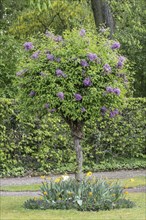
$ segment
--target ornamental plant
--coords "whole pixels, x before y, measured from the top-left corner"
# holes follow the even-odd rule
[[[30,39],[23,44],[24,51],[23,55],[20,59],[16,76],[16,84],[18,88],[18,97],[21,109],[21,113],[26,116],[35,117],[41,117],[42,115],[50,113],[60,115],[69,126],[74,142],[74,148],[76,152],[76,159],[77,163],[76,170],[76,180],[81,181],[83,177],[83,157],[82,148],[80,143],[84,136],[83,133],[85,122],[102,117],[116,117],[121,111],[123,106],[128,85],[128,80],[124,81],[120,74],[126,75],[128,65],[127,60],[120,55],[118,51],[120,47],[120,43],[115,41],[114,42],[99,34],[83,29],[80,30],[74,29],[71,31],[65,31],[62,36],[56,36],[50,32],[38,36],[37,39]]]
[[[59,177],[54,180],[52,179],[48,181],[46,177],[44,180],[41,187],[41,198],[36,198],[27,200],[24,204],[24,207],[28,209],[76,209],[80,211],[91,211],[108,210],[120,208],[131,208],[135,205],[132,201],[128,200],[125,196],[128,192],[123,190],[123,189],[118,182],[113,182],[102,179],[100,179],[93,177],[91,172],[88,172],[81,182],[78,182],[73,178],[66,176]]]

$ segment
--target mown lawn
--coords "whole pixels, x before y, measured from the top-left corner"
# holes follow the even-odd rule
[[[146,186],[146,177],[142,176],[138,176],[140,177],[136,177],[128,179],[121,179],[117,180],[119,179],[106,180],[109,181],[114,182],[118,181],[120,184],[126,188],[135,187],[142,186]],[[3,186],[2,185],[1,190],[14,191],[35,191],[39,190],[39,189],[41,185],[39,184],[33,184],[29,185],[24,185],[8,186]]]
[[[89,212],[81,212],[74,210],[42,210],[27,210],[23,208],[23,203],[30,197],[1,197],[1,220],[54,220],[146,220],[146,194],[142,193],[132,193],[127,195],[127,199],[128,198],[136,203],[136,207],[128,209],[122,209],[109,211]]]

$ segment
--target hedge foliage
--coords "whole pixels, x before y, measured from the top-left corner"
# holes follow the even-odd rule
[[[34,121],[25,121],[20,118],[18,112],[18,107],[14,100],[0,99],[0,144],[1,172],[3,176],[22,175],[25,173],[30,174],[37,172],[70,172],[75,170],[75,155],[73,145],[68,126],[60,118],[54,117],[53,113],[49,113],[48,115],[41,118],[38,118]],[[127,105],[120,116],[116,118],[107,120],[105,119],[95,121],[91,124],[86,123],[85,132],[85,141],[82,143],[84,152],[84,167],[92,168],[92,167],[110,157],[114,158],[123,157],[127,158],[134,157],[143,157],[146,152],[145,148],[146,144],[145,135],[146,137],[146,120],[145,116],[146,112],[146,98],[131,98],[127,100]]]

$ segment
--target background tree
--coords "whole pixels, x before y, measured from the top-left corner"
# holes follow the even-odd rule
[[[109,27],[110,31],[110,35],[111,39],[114,32],[114,22],[112,12],[110,7],[109,0],[91,0],[91,4],[94,16],[95,23],[97,28],[99,29],[101,26],[106,25],[104,26]]]
[[[85,1],[82,2],[78,1],[72,1],[72,2],[68,0],[63,1],[59,0],[60,1],[50,1],[50,4],[47,4],[48,1],[35,1],[31,3],[33,3],[29,10],[25,10],[18,16],[16,21],[11,25],[9,32],[18,38],[24,38],[37,34],[38,32],[45,33],[46,30],[50,30],[52,29],[54,30],[56,34],[61,34],[64,30],[68,29],[70,30],[75,27],[89,27],[94,29],[95,28],[93,15],[89,4]]]
[[[123,105],[126,92],[127,84],[120,75],[122,71],[127,72],[125,64],[126,59],[118,54],[117,50],[121,45],[117,42],[111,42],[101,35],[100,35],[83,30],[64,31],[63,36],[56,36],[50,32],[46,33],[46,36],[42,35],[38,37],[38,40],[32,39],[32,41],[27,42],[23,45],[26,51],[20,60],[17,75],[17,86],[19,86],[19,103],[23,116],[36,117],[40,117],[48,112],[59,114],[65,121],[69,125],[74,142],[75,151],[76,151],[77,164],[76,177],[78,181],[82,180],[83,174],[82,166],[83,162],[83,154],[81,145],[81,141],[83,137],[83,130],[85,122],[94,119],[104,116],[113,118],[118,115]]]
[[[146,11],[146,4],[145,0],[124,0],[120,1],[111,1],[111,5],[116,25],[115,34],[115,38],[117,38],[122,44],[122,51],[125,55],[133,64],[132,72],[133,70],[135,73],[134,92],[134,96],[139,97],[145,97],[146,95],[146,91],[145,87],[146,83],[146,61],[145,63],[146,57]]]

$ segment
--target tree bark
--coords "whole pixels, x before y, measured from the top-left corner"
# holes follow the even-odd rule
[[[76,161],[77,165],[76,170],[75,177],[77,181],[82,181],[83,177],[83,153],[82,148],[80,144],[80,139],[76,136],[72,137],[74,138],[74,145],[76,153]]]
[[[98,28],[102,25],[107,25],[105,26],[110,28],[110,37],[111,39],[114,32],[115,27],[111,9],[109,5],[108,0],[91,0],[91,4],[93,12],[95,23],[96,27]]]
[[[77,181],[81,182],[83,179],[83,153],[82,148],[80,144],[80,142],[83,137],[83,132],[84,122],[78,121],[76,121],[66,120],[70,127],[72,136],[73,138],[74,143],[74,147],[76,154],[76,166],[75,177]]]
[[[98,29],[100,25],[104,23],[103,15],[102,8],[102,0],[91,0],[91,4],[93,12],[95,24]]]
[[[113,17],[111,9],[107,1],[104,1],[103,6],[103,15],[105,23],[106,26],[110,28],[110,38],[112,38],[112,36],[114,33],[115,26]]]

